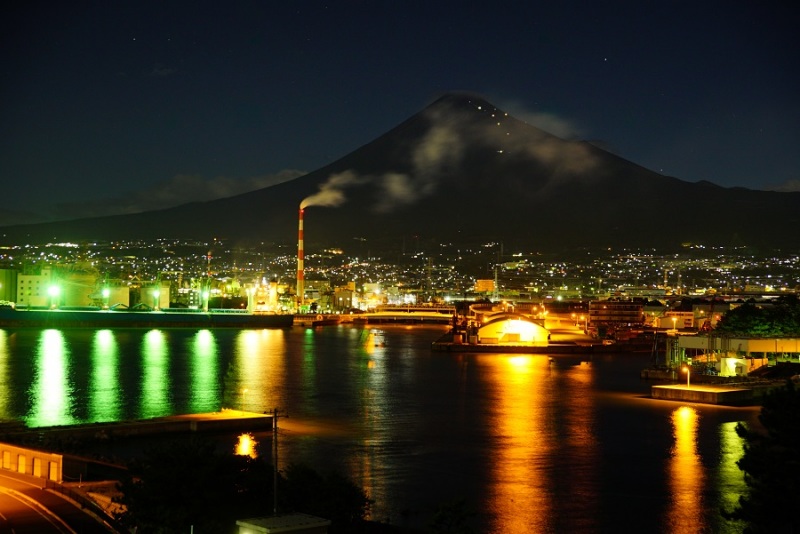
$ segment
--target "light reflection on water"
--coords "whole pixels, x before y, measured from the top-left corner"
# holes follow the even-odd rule
[[[102,422],[119,420],[121,415],[119,371],[119,349],[117,341],[112,330],[104,329],[96,331],[93,338],[92,351],[91,378],[89,399],[90,407],[89,420]]]
[[[75,421],[72,413],[73,395],[73,388],[68,379],[68,375],[70,360],[70,354],[62,332],[54,329],[49,329],[42,332],[35,356],[35,365],[34,378],[29,390],[32,406],[28,422],[32,426],[44,426],[70,424]]]
[[[142,393],[140,397],[140,412],[143,418],[152,418],[170,414],[170,398],[171,390],[169,349],[163,330],[150,330],[144,336],[141,349],[143,365]]]
[[[220,390],[218,383],[218,350],[216,340],[211,330],[200,330],[193,337],[189,351],[192,359],[191,372],[191,381],[192,385],[190,411],[194,413],[214,412],[218,408]]]
[[[31,427],[214,411],[227,407],[267,413],[274,408],[289,412],[279,438],[281,468],[291,461],[307,462],[322,470],[341,469],[376,499],[375,517],[421,527],[437,505],[463,496],[477,512],[482,532],[611,532],[625,522],[633,505],[640,532],[739,532],[742,526],[723,522],[718,509],[731,509],[745,486],[736,462],[743,452],[735,430],[736,420],[754,420],[756,410],[677,405],[644,399],[637,373],[647,360],[608,356],[589,362],[535,355],[431,353],[429,343],[439,335],[438,330],[386,328],[376,333],[354,328],[218,331],[204,330],[38,330],[0,331],[0,420],[24,419]],[[254,436],[264,448],[271,446],[268,436]]]
[[[9,370],[10,351],[8,347],[9,337],[5,330],[0,329],[0,384],[5,385],[10,384],[11,380]],[[0,392],[0,422],[5,418],[5,414],[9,413],[10,409],[8,399],[8,394],[4,395]]]
[[[498,532],[544,532],[549,530],[548,522],[551,515],[552,499],[549,489],[549,471],[545,462],[554,444],[547,433],[549,406],[545,399],[547,383],[544,379],[550,372],[547,356],[516,355],[499,357],[484,356],[479,359],[482,364],[496,364],[490,373],[497,389],[497,400],[493,417],[497,422],[495,435],[497,455],[492,459],[493,479],[491,483],[490,506],[497,521],[492,530]]]
[[[284,330],[244,330],[236,337],[234,353],[233,374],[230,378],[236,389],[235,393],[242,395],[242,409],[253,411],[271,411],[275,408],[285,407],[285,392],[283,388],[286,359],[284,351]]]
[[[704,506],[702,490],[705,484],[705,473],[697,449],[697,435],[700,415],[693,407],[682,406],[672,412],[672,423],[675,442],[669,466],[669,481],[671,489],[671,505],[666,519],[670,527],[670,532],[678,534],[686,534],[706,531],[707,526],[701,512]]]
[[[730,512],[738,505],[739,497],[746,485],[743,472],[739,469],[737,462],[744,455],[744,446],[743,442],[736,432],[737,422],[724,422],[719,425],[720,457],[718,472],[719,479],[718,484],[719,494],[718,508]],[[741,532],[744,526],[741,522],[728,522],[728,532]]]

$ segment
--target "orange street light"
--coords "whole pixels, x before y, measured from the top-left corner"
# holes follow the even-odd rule
[[[690,389],[690,377],[691,371],[689,366],[684,366],[681,370],[687,374],[687,389]]]

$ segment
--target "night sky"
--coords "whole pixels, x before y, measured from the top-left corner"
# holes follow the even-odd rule
[[[338,159],[396,126],[448,90],[475,92],[516,117],[565,138],[587,139],[646,168],[688,181],[708,180],[721,186],[800,191],[800,49],[792,3],[763,1],[685,2],[487,2],[343,1],[337,2],[73,1],[61,2],[17,1],[0,16],[0,129],[0,174],[3,196],[0,224],[148,210],[235,194],[301,175]]]

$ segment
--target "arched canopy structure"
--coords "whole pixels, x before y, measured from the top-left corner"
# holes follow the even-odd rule
[[[546,345],[548,343],[549,331],[526,316],[521,314],[511,313],[504,313],[495,315],[478,329],[478,343],[496,343],[500,344],[507,343]]]

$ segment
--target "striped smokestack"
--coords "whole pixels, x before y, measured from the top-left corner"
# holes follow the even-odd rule
[[[304,231],[303,227],[304,221],[304,209],[302,206],[299,210],[298,242],[297,280],[297,295],[298,308],[303,305],[304,297]]]

